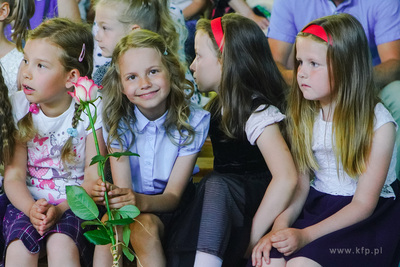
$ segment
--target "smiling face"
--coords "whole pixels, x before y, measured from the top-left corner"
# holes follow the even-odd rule
[[[167,111],[167,99],[170,92],[170,82],[168,70],[165,67],[162,62],[160,53],[156,50],[152,48],[131,48],[124,53],[120,58],[118,62],[120,71],[120,76],[123,88],[123,92],[132,103],[136,105],[143,114],[145,116],[150,120],[154,120],[162,116]]]
[[[331,89],[329,81],[329,76],[327,62],[327,44],[318,42],[308,37],[298,37],[296,43],[296,59],[299,64],[297,71],[297,79],[299,87],[302,92],[305,99],[319,101],[322,107],[330,104],[332,100],[331,97]]]
[[[120,12],[121,6],[111,6],[103,4],[96,5],[96,10],[95,21],[98,27],[98,30],[96,34],[95,38],[98,44],[102,51],[102,55],[105,57],[111,57],[114,49],[119,40],[127,34],[129,33],[129,26],[122,23],[118,20],[118,16]]]
[[[196,56],[194,60],[190,66],[190,69],[194,72],[193,75],[200,91],[205,92],[213,91],[217,91],[221,80],[222,66],[212,45],[212,41],[208,35],[203,31],[201,30],[196,33],[195,40],[195,44]]]
[[[45,112],[51,110],[53,114],[61,113],[66,110],[70,103],[72,98],[67,93],[67,85],[70,85],[69,80],[71,73],[66,71],[60,60],[62,53],[62,49],[46,39],[34,39],[32,40],[28,40],[24,49],[24,57],[20,69],[22,89],[24,92],[29,102],[40,104],[41,109]]]

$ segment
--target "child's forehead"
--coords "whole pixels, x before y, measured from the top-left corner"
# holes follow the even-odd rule
[[[63,52],[63,49],[59,46],[47,38],[40,38],[38,39],[28,39],[23,50],[24,55],[31,55],[33,56],[40,55],[41,58],[46,58],[50,59],[59,60]]]

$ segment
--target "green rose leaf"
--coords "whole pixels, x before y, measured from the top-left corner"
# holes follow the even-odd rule
[[[95,219],[95,220],[86,221],[82,222],[81,227],[84,229],[86,226],[95,225],[99,226],[103,224],[98,220]]]
[[[82,187],[78,186],[66,186],[67,201],[71,209],[75,215],[84,220],[93,220],[99,217],[99,211],[94,201],[93,200]]]
[[[116,211],[117,212],[115,213],[123,218],[130,218],[132,219],[138,216],[140,213],[139,209],[135,206],[133,205],[126,205]]]
[[[133,223],[133,219],[129,218],[124,218],[126,219],[109,220],[105,222],[106,226],[110,226],[123,225],[127,225]]]
[[[84,233],[84,236],[92,243],[96,245],[105,245],[111,243],[111,240],[109,235],[105,229],[99,229],[90,231]]]
[[[122,152],[115,152],[107,155],[107,157],[113,157],[118,158],[122,156],[136,156],[140,157],[139,154],[134,153],[129,151],[126,151]]]
[[[103,162],[107,159],[102,155],[97,155],[93,157],[91,162],[90,165],[97,164],[95,163],[102,162]]]
[[[130,249],[125,246],[122,246],[122,250],[124,254],[127,258],[128,260],[133,261],[135,257],[135,256],[131,251]]]

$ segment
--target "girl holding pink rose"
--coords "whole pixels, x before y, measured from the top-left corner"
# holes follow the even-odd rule
[[[67,261],[72,266],[90,266],[92,258],[92,248],[84,236],[81,226],[82,221],[72,213],[66,200],[66,185],[80,185],[89,192],[97,179],[97,165],[89,166],[90,161],[96,153],[92,131],[88,130],[89,122],[88,116],[80,110],[70,94],[74,84],[81,81],[80,76],[90,76],[92,69],[93,38],[90,29],[83,25],[64,19],[52,19],[42,24],[30,33],[24,49],[24,58],[20,67],[22,91],[17,92],[12,99],[14,118],[18,127],[17,143],[12,160],[5,170],[5,191],[11,203],[7,207],[3,229],[5,244],[2,261],[8,266],[36,266],[40,255],[47,254],[48,266],[64,266]],[[101,126],[102,122],[100,115],[95,124],[95,129],[100,140],[102,136]],[[104,150],[104,143],[100,143],[100,147]]]
[[[111,66],[104,79],[104,107],[103,114],[104,130],[107,134],[107,146],[110,153],[128,150],[141,156],[110,158],[111,171],[114,184],[109,186],[108,199],[111,208],[118,208],[131,204],[136,205],[141,213],[130,226],[131,231],[130,240],[139,262],[138,266],[154,266],[161,267],[166,265],[166,259],[163,250],[163,244],[168,236],[176,212],[190,195],[191,177],[195,162],[208,133],[210,114],[202,109],[192,106],[183,89],[191,87],[185,76],[185,72],[176,55],[169,45],[159,34],[146,30],[135,30],[125,37],[118,43],[114,51]],[[96,246],[94,261],[94,266],[111,266],[112,260],[110,252],[110,245]],[[97,203],[104,204],[104,195],[106,188],[100,178],[92,194]]]

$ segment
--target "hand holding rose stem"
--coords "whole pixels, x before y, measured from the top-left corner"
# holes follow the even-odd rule
[[[104,156],[101,154],[94,125],[96,118],[96,110],[93,118],[90,109],[90,104],[97,108],[93,103],[97,100],[97,91],[102,88],[86,77],[80,77],[75,85],[75,92],[68,92],[74,99],[76,103],[80,104],[80,108],[84,110],[88,116],[93,135],[97,154],[92,160],[91,165],[97,163],[103,183],[106,184],[104,172],[104,166],[106,161],[109,156],[117,157],[124,156],[138,156],[137,154],[130,152],[115,153]],[[111,248],[113,257],[113,266],[118,266],[119,257],[117,247],[118,244],[115,238],[117,225],[125,225],[133,222],[133,218],[139,214],[139,210],[135,206],[131,205],[119,209],[120,214],[118,216],[124,218],[121,220],[114,220],[114,217],[109,205],[107,192],[105,192],[104,196],[107,213],[109,219],[106,223],[93,221],[85,222],[85,225],[91,224],[103,226],[103,230],[90,231],[85,234],[86,238],[93,243],[97,245],[106,245],[108,239],[103,235],[107,235],[112,244]],[[89,207],[87,210],[82,211],[81,207],[74,209],[74,205],[70,205],[73,212],[83,219],[90,220],[98,219],[98,210],[95,203],[85,191],[80,190],[79,194],[84,194],[82,197],[85,202],[93,202],[87,205],[91,205],[95,207],[95,211]],[[122,249],[124,253],[131,260],[133,260],[134,256],[128,249],[129,237],[126,241],[124,237],[125,244],[121,243],[126,247]],[[67,189],[67,197],[69,202],[73,202],[76,193],[69,195]],[[113,227],[115,227],[115,231],[114,233]],[[126,228],[130,232],[129,227]]]

